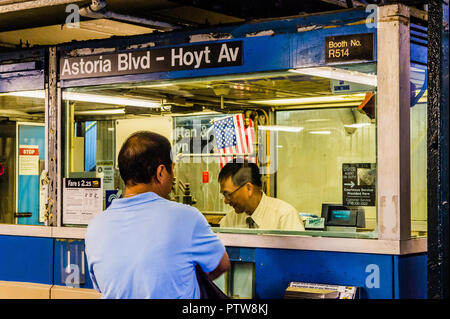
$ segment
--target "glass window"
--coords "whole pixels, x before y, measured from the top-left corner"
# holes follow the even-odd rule
[[[332,204],[336,206],[358,207],[364,210],[365,225],[357,230],[374,230],[377,224],[376,211],[376,125],[375,120],[363,113],[356,107],[339,108],[287,111],[280,111],[276,113],[276,122],[280,128],[276,133],[277,143],[276,148],[277,152],[276,193],[277,197],[287,201],[297,208],[305,221],[311,214],[320,217],[326,212],[322,210],[324,204]]]
[[[125,189],[117,168],[117,156],[122,144],[131,133],[144,129],[155,131],[165,136],[172,142],[176,175],[170,199],[198,207],[216,232],[291,234],[376,238],[376,99],[376,63],[343,67],[298,69],[280,72],[216,77],[204,79],[189,79],[68,89],[63,92],[65,126],[65,151],[62,225],[86,225],[95,214],[107,207],[112,199],[121,195]],[[242,158],[258,164],[262,182],[259,186],[267,198],[276,198],[266,211],[280,207],[282,216],[288,208],[297,221],[307,227],[305,231],[289,227],[292,220],[263,228],[264,220],[257,220],[250,230],[246,224],[233,224],[221,223],[227,215],[239,206],[230,199],[237,195],[242,196],[250,184],[237,185],[231,184],[228,190],[217,179],[224,164],[233,158]],[[82,202],[78,199],[101,193],[103,199],[91,203],[90,211],[82,216],[76,212]],[[95,181],[101,185],[101,191],[93,189]],[[92,189],[83,193],[83,183]],[[278,215],[269,213],[269,219]]]
[[[427,230],[427,69],[426,65],[416,64],[412,63],[410,72],[411,76],[411,109],[410,113],[411,129],[411,222],[412,237],[421,236],[426,236]]]
[[[44,225],[46,220],[44,201],[43,195],[44,185],[43,181],[44,177],[43,172],[45,168],[45,148],[44,91],[23,91],[19,92],[0,93],[0,218],[0,223],[13,224]]]
[[[117,108],[108,104],[97,103],[95,99],[107,98],[100,95],[95,96],[78,94],[68,91],[63,95],[64,115],[65,119],[64,132],[65,158],[63,166],[64,170],[62,196],[63,204],[62,219],[61,224],[68,226],[86,226],[93,217],[107,207],[108,198],[119,197],[121,187],[116,166],[115,138],[116,122],[119,118],[113,118],[114,112]]]

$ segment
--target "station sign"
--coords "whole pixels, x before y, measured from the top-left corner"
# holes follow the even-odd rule
[[[243,64],[243,45],[242,41],[229,41],[231,42],[212,43],[196,45],[180,46],[175,47],[150,49],[119,53],[114,53],[77,57],[65,57],[60,59],[60,79],[76,79],[97,77],[138,74],[158,72],[165,72],[183,70],[193,70],[206,68],[221,67],[238,66]]]
[[[325,38],[325,63],[360,61],[369,61],[374,59],[374,40],[373,33],[366,33],[364,34],[359,34],[335,36],[329,36]]]

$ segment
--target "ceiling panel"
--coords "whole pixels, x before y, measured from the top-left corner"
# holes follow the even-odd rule
[[[152,33],[154,29],[144,27],[106,19],[96,19],[88,21],[82,21],[79,28],[69,28],[63,25],[57,25],[34,28],[4,32],[0,32],[0,42],[16,45],[20,43],[27,44],[31,46],[36,45],[54,45],[65,42],[89,40],[94,39],[104,39],[113,36],[128,36],[141,34]]]

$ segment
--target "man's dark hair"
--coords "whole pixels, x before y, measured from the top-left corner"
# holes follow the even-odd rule
[[[258,167],[255,163],[250,163],[246,160],[240,159],[233,159],[224,166],[220,172],[218,178],[219,182],[224,180],[230,177],[234,185],[239,186],[247,182],[249,182],[259,187],[262,187],[261,175]]]
[[[121,177],[127,186],[130,182],[133,186],[139,183],[149,183],[155,177],[158,165],[163,164],[170,174],[172,171],[171,145],[167,138],[159,134],[148,131],[140,131],[129,136],[122,146],[118,156],[118,164]]]

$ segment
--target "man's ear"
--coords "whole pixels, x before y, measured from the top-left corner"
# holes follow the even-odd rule
[[[253,196],[254,190],[255,189],[253,184],[249,182],[248,182],[245,187],[246,187],[248,191],[250,193],[250,197],[252,194]]]
[[[163,173],[165,169],[165,166],[162,164],[158,166],[156,171],[155,180],[157,183],[161,183],[163,179]]]

